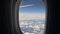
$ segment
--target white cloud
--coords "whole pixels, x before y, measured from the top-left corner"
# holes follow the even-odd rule
[[[19,13],[19,20],[24,20],[35,19],[45,19],[45,14],[25,14]]]
[[[33,4],[29,5],[20,6],[20,8],[27,7],[33,6]]]

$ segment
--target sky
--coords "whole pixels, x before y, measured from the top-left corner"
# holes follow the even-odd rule
[[[19,11],[19,19],[36,19],[34,18],[38,19],[45,18],[45,14],[46,10],[45,11],[44,5],[42,1],[43,0],[22,0],[21,4],[20,2]]]

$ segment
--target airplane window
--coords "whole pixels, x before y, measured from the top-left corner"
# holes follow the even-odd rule
[[[19,8],[19,25],[21,30],[23,34],[44,34],[45,30],[45,26],[46,16],[46,10],[45,5],[43,0],[22,0],[20,5]]]

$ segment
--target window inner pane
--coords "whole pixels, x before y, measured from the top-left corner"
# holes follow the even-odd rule
[[[19,22],[20,28],[23,34],[44,34],[45,28],[45,24],[46,18],[45,20],[46,16],[46,11],[45,6],[42,0],[22,0],[22,1],[19,7]]]

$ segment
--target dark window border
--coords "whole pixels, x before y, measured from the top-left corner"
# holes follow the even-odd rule
[[[2,9],[1,14],[3,15],[1,16],[1,32],[2,34],[22,34],[21,31],[19,30],[19,26],[16,24],[17,21],[15,22],[16,25],[13,25],[15,20],[14,20],[14,17],[13,17],[15,13],[14,13],[14,9],[16,9],[16,7],[14,5],[17,5],[15,3],[17,3],[18,0],[2,0],[2,2],[1,2],[2,4],[1,5],[2,5],[2,8],[1,9]],[[46,18],[47,18],[47,25],[46,25],[47,28],[46,28],[46,34],[56,34],[60,32],[56,30],[60,30],[58,29],[59,27],[57,27],[60,21],[58,19],[59,19],[59,14],[58,14],[59,11],[58,11],[59,9],[58,9],[59,2],[57,1],[55,2],[55,0],[47,0],[47,10],[48,12],[47,12],[47,17]],[[22,1],[20,0],[19,2]],[[15,18],[17,18],[15,17]],[[58,2],[58,3],[57,3]],[[14,5],[13,4],[14,4]],[[15,7],[15,8],[14,7]],[[58,23],[57,22],[58,22]],[[17,26],[16,25],[17,25]],[[16,30],[15,29],[16,29]]]
[[[22,0],[12,0],[11,5],[11,23],[12,29],[14,34],[22,34],[22,33],[19,26],[19,16],[18,11],[19,5],[21,1]]]

